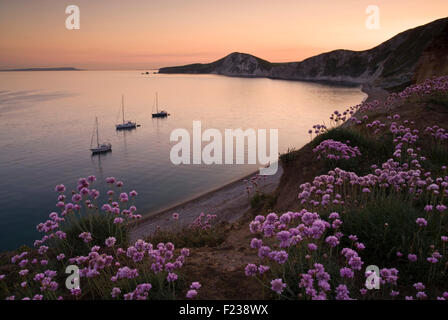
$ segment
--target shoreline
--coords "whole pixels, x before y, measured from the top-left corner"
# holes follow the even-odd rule
[[[163,230],[169,229],[173,225],[172,213],[179,213],[179,218],[176,222],[176,227],[181,228],[189,225],[201,213],[217,215],[216,221],[234,222],[244,214],[250,207],[247,193],[246,193],[244,181],[249,179],[257,174],[259,169],[247,175],[234,180],[221,186],[208,191],[154,212],[153,214],[147,213],[131,227],[130,234],[130,241],[133,242],[138,239],[148,237],[159,228]],[[273,193],[277,188],[283,173],[282,165],[279,160],[278,172],[274,175],[270,176],[259,182],[259,190],[265,193]],[[383,89],[364,84],[359,89],[368,95],[361,103],[365,101],[369,102],[377,99],[381,99],[389,93]]]
[[[176,222],[176,226],[181,228],[189,225],[202,211],[206,214],[213,214],[217,215],[216,222],[220,221],[233,222],[242,216],[250,207],[245,183],[243,182],[257,175],[259,171],[257,170],[243,177],[234,180],[226,184],[203,193],[181,202],[159,210],[152,214],[145,214],[136,224],[131,227],[130,234],[130,241],[133,242],[140,238],[144,238],[150,235],[159,228],[166,229],[172,226],[173,220],[171,215],[175,212],[179,214],[179,218]],[[279,163],[277,174],[266,176],[258,181],[259,191],[266,193],[271,193],[276,190],[283,172],[281,164]]]

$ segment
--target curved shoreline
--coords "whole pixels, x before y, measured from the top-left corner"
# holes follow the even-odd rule
[[[245,211],[250,208],[249,202],[244,181],[258,174],[258,170],[250,174],[232,181],[224,185],[203,193],[181,202],[142,217],[132,228],[130,232],[130,240],[132,241],[149,236],[153,232],[159,227],[162,229],[172,226],[172,214],[175,212],[179,214],[179,220],[177,220],[176,225],[181,227],[189,225],[201,212],[217,215],[217,221],[225,221],[232,222],[242,216]],[[277,173],[271,176],[264,176],[258,183],[260,191],[267,193],[274,192],[277,187],[283,172],[281,165],[279,165]]]
[[[252,173],[206,192],[159,210],[151,214],[147,213],[136,224],[132,226],[130,233],[130,242],[134,241],[140,238],[145,238],[159,228],[166,229],[172,226],[172,213],[179,213],[179,219],[176,223],[177,228],[187,226],[202,212],[217,215],[217,221],[222,221],[233,222],[243,215],[250,207],[248,197],[245,188],[244,181],[258,174],[258,170]],[[273,193],[277,188],[284,171],[279,161],[278,172],[272,176],[267,176],[266,180],[260,181],[259,185],[260,191],[267,193]],[[387,91],[380,88],[367,85],[362,85],[360,90],[368,95],[361,103],[379,99],[387,95]]]

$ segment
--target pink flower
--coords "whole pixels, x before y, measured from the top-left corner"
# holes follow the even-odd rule
[[[254,237],[251,241],[250,246],[252,248],[257,249],[261,248],[262,244],[262,240],[255,238]]]
[[[416,297],[419,299],[423,299],[427,298],[427,296],[425,292],[421,291],[419,291],[418,293],[417,291]]]
[[[424,287],[423,283],[419,282],[414,284],[413,283],[413,287],[418,291],[422,291],[425,290],[425,285]]]
[[[70,289],[70,294],[74,296],[80,296],[81,294],[81,289],[79,288],[77,289]]]
[[[64,185],[62,184],[58,184],[60,185],[56,185],[55,190],[57,192],[61,192],[59,193],[65,192],[66,189]]]
[[[345,267],[340,269],[340,274],[342,278],[352,278],[354,277],[354,273],[352,269]]]
[[[397,291],[391,290],[390,295],[390,296],[395,297],[399,295],[399,291]]]
[[[192,282],[190,286],[190,290],[191,289],[197,290],[201,288],[201,284],[198,282]]]
[[[417,255],[413,254],[409,254],[408,256],[408,260],[412,262],[418,261],[417,260]]]
[[[116,179],[113,177],[109,177],[107,178],[106,179],[106,183],[111,184],[115,183]]]
[[[114,287],[111,292],[111,293],[112,298],[116,298],[120,296],[119,295],[121,294],[121,292],[120,288]]]
[[[427,225],[427,221],[423,218],[417,218],[416,221],[417,225],[419,225],[421,227],[425,227]]]
[[[256,275],[258,271],[258,267],[254,264],[248,264],[245,268],[245,275],[248,276],[254,276]]]
[[[79,238],[83,239],[85,243],[87,243],[91,241],[92,241],[93,238],[92,237],[90,233],[88,232],[82,232],[79,236]]]
[[[186,295],[186,298],[192,299],[196,297],[198,293],[197,292],[196,290],[192,289],[188,291]]]
[[[169,282],[173,282],[177,280],[178,278],[177,274],[173,273],[169,273],[167,277],[167,281]]]
[[[336,289],[336,300],[351,300],[350,296],[349,298],[349,293],[350,293],[346,285],[340,284]]]
[[[269,266],[261,265],[258,268],[259,274],[261,275],[268,271],[270,268]]]
[[[283,291],[285,287],[286,289],[286,285],[287,284],[283,283],[282,279],[278,278],[271,281],[271,289],[278,294],[281,294]]]
[[[339,243],[339,239],[337,237],[333,236],[328,236],[325,241],[326,243],[330,245],[330,247],[336,247]]]
[[[120,224],[124,222],[124,219],[122,218],[115,218],[113,222],[115,224]]]
[[[129,199],[127,194],[125,193],[121,193],[119,197],[121,202],[127,202]]]
[[[83,197],[79,194],[74,194],[72,197],[72,201],[75,202],[79,202],[82,198]]]
[[[24,269],[20,271],[19,270],[19,275],[22,276],[26,276],[29,272],[29,270],[28,269]],[[1,275],[0,277],[0,281],[2,279]],[[2,275],[3,277],[5,276],[3,275]]]
[[[116,242],[116,238],[114,237],[108,237],[105,241],[105,245],[108,247],[112,247],[114,246]]]

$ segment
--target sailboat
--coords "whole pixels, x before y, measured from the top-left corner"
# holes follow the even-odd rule
[[[169,115],[166,110],[161,110],[159,113],[158,106],[158,93],[156,93],[155,106],[156,104],[156,113],[152,113],[152,117],[155,118],[164,118],[168,116]]]
[[[136,122],[129,121],[125,121],[124,110],[124,94],[122,97],[122,122],[121,124],[117,124],[116,127],[117,130],[132,129],[136,128]]]
[[[91,144],[90,149],[93,155],[94,154],[103,153],[108,152],[112,150],[112,146],[111,143],[102,143],[100,146],[99,140],[98,123],[98,119],[96,116],[95,121],[95,123],[96,131],[94,130],[94,132],[92,134]],[[96,137],[96,141],[97,143],[95,148],[93,145],[93,140],[95,132],[96,132]]]

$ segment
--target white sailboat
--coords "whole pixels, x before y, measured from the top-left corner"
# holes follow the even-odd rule
[[[124,110],[124,95],[122,95],[122,122],[121,124],[117,124],[116,127],[117,130],[132,129],[136,128],[136,122],[129,121],[125,121]]]
[[[94,154],[103,153],[108,152],[112,150],[112,146],[111,143],[104,143],[100,144],[99,141],[98,119],[96,116],[95,121],[95,125],[96,129],[92,134],[91,144],[90,149],[93,155]],[[97,143],[95,148],[93,145],[93,140],[95,133],[96,131],[96,141]]]

